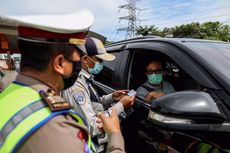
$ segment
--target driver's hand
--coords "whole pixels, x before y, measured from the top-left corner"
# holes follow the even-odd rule
[[[157,99],[165,95],[163,92],[159,92],[153,91],[148,94],[150,94],[152,98]]]
[[[126,108],[127,108],[133,105],[134,103],[135,96],[124,96],[120,101],[125,109]]]

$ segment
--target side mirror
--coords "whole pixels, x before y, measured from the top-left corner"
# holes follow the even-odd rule
[[[184,91],[180,92],[176,92],[162,97],[156,100],[151,104],[151,108],[148,116],[148,120],[157,126],[168,129],[177,130],[185,130],[218,131],[230,131],[229,129],[230,125],[222,124],[226,119],[224,115],[220,113],[219,109],[218,109],[217,105],[210,95],[204,92],[188,91]]]

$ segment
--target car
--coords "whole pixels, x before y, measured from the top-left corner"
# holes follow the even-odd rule
[[[101,95],[110,93],[118,89],[124,89],[135,90],[146,81],[145,70],[146,62],[152,59],[159,59],[163,64],[165,72],[164,80],[170,82],[174,87],[176,92],[169,94],[158,99],[149,104],[139,97],[136,97],[135,104],[132,109],[127,110],[127,118],[122,123],[127,152],[199,152],[205,148],[207,153],[217,150],[226,152],[230,147],[228,140],[230,140],[230,43],[221,41],[180,38],[171,38],[149,37],[140,37],[117,42],[107,45],[106,50],[116,56],[115,60],[111,62],[104,62],[104,68],[100,74],[96,76],[94,84]]]

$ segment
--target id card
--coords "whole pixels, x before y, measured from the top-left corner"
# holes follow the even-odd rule
[[[134,96],[138,93],[136,91],[132,89],[133,90],[130,90],[127,94],[130,96]]]

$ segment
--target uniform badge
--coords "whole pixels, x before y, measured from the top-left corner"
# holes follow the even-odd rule
[[[39,92],[44,101],[48,104],[49,108],[53,111],[56,111],[68,109],[72,108],[72,106],[61,97],[55,94],[56,93],[51,90],[46,91],[48,92],[42,91]]]
[[[74,100],[79,104],[82,105],[86,104],[85,103],[85,95],[84,91],[79,91],[73,95]]]

